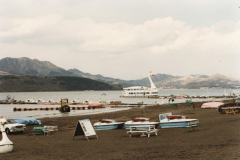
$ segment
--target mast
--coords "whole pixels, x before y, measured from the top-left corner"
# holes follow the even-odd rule
[[[150,70],[149,75],[148,77],[151,85],[151,89],[156,89],[156,87],[154,83],[152,81],[151,76],[154,76]]]

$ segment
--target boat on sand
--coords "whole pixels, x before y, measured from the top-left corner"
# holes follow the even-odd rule
[[[144,130],[150,128],[147,126],[152,125],[156,127],[154,128],[157,128],[159,124],[159,122],[150,122],[151,119],[149,118],[144,118],[144,119],[141,117],[137,118],[141,120],[142,118],[142,121],[134,121],[133,119],[130,121],[125,122],[125,128],[126,130],[130,130],[130,127],[133,126],[137,126],[137,129],[140,130]],[[135,117],[134,119],[136,119]]]
[[[96,122],[94,125],[94,129],[97,130],[109,130],[118,129],[122,129],[124,125],[124,122],[119,122],[115,120],[109,119],[100,119],[99,121],[101,122]]]
[[[172,119],[170,118],[172,115],[171,111],[170,113],[159,114],[159,116],[160,124],[161,128],[172,128],[185,127],[189,124],[187,123],[195,123],[199,120],[195,119],[187,119],[187,116],[181,116],[181,119],[180,117],[178,118],[174,118]]]

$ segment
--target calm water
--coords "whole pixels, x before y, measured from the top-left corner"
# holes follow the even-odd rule
[[[93,102],[98,102],[101,100],[106,100],[107,102],[114,101],[120,101],[123,103],[137,103],[138,101],[142,101],[148,104],[154,104],[156,101],[162,103],[168,103],[167,99],[161,100],[163,99],[158,99],[136,98],[120,98],[122,91],[76,91],[72,92],[18,92],[0,93],[0,98],[1,100],[5,99],[8,94],[15,99],[25,101],[28,99],[33,99],[36,101],[39,99],[44,99],[46,101],[53,99],[60,102],[61,98],[68,98],[70,102],[73,100],[77,100],[81,102],[88,100],[91,98]],[[22,117],[31,117],[38,118],[49,117],[72,116],[80,115],[95,114],[110,112],[113,112],[121,110],[128,109],[129,108],[106,108],[91,110],[71,110],[71,112],[66,114],[61,113],[57,110],[51,111],[23,111],[13,112],[13,107],[20,108],[31,108],[52,107],[56,107],[60,105],[4,105],[0,105],[0,116],[13,117],[21,116]],[[217,89],[201,90],[159,90],[159,96],[168,96],[172,94],[175,95],[182,94],[186,94],[191,96],[196,95],[222,96],[225,91],[230,93],[238,91],[237,90],[227,89]],[[185,99],[176,99],[173,103],[185,103]],[[205,100],[207,101],[215,99],[193,99],[193,101],[201,101]]]

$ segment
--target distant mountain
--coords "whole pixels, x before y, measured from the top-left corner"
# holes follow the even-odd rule
[[[113,85],[101,82],[86,78],[78,77],[66,77],[62,76],[56,77],[51,77],[29,76],[22,76],[9,75],[5,76],[0,76],[0,92],[26,92],[47,91],[74,91],[95,90],[122,90],[122,87],[118,85]]]
[[[161,74],[156,74],[156,75],[151,77],[152,80],[156,86],[161,86],[161,85],[166,83],[171,80],[177,78],[177,77],[171,75]],[[150,85],[149,78],[147,77],[142,79],[136,80],[131,80],[125,82],[132,84],[133,85],[141,85],[146,86]]]
[[[193,74],[189,76],[200,78],[208,78],[210,76],[198,74]]]
[[[240,85],[240,81],[236,79],[229,78],[223,75],[217,74],[214,75],[209,77],[203,78],[199,78],[204,76],[201,76],[197,77],[189,76],[182,77],[175,79],[173,79],[167,82],[166,86],[171,86],[187,88],[192,88],[209,87],[220,87],[229,88],[234,87],[233,84],[238,85]],[[230,84],[232,85],[229,85]]]
[[[10,74],[15,75],[25,75],[53,77],[59,76],[78,77],[88,78],[94,80],[110,84],[120,85],[124,87],[140,85],[143,86],[149,86],[150,84],[148,77],[136,80],[125,80],[117,79],[109,77],[105,77],[99,74],[93,75],[89,73],[85,73],[77,69],[72,69],[66,70],[55,65],[50,62],[46,61],[40,61],[36,59],[30,59],[25,57],[23,58],[8,58],[0,59],[0,75],[6,75]],[[209,76],[197,74],[193,74],[188,76],[180,77],[182,76],[175,76],[164,74],[157,74],[151,78],[157,87],[183,88],[188,88],[211,87],[232,87],[240,84],[239,80],[229,78],[225,76],[218,74],[209,77]]]
[[[23,58],[12,58],[6,57],[8,58],[1,59],[0,62],[0,70],[6,72],[13,74],[22,75],[26,75],[43,76],[47,76],[51,77],[56,76],[71,76],[73,72],[69,72],[47,61],[40,61],[36,59],[33,60],[25,57]]]
[[[50,62],[46,61],[40,61],[36,59],[32,59],[24,57],[22,58],[11,58],[7,57],[0,60],[0,71],[2,71],[2,73],[6,72],[10,74],[17,75],[22,75],[41,76],[52,77],[59,76],[80,77],[88,78],[91,79],[107,83],[111,83],[120,84],[124,86],[129,86],[132,84],[127,84],[126,81],[118,79],[111,78],[109,77],[105,77],[99,74],[97,75],[92,75],[88,73],[85,73],[76,69],[72,69],[66,70],[55,65]]]

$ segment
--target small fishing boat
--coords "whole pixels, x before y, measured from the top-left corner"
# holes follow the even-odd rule
[[[119,122],[115,120],[109,119],[99,119],[100,122],[96,122],[94,125],[94,129],[97,130],[109,130],[118,129],[122,129],[124,125],[124,122]]]
[[[187,119],[186,116],[182,116],[182,118],[175,118],[171,119],[167,117],[171,117],[172,115],[171,111],[170,113],[159,114],[160,124],[161,128],[170,128],[185,127],[189,124],[187,123],[197,123],[198,120],[196,119]]]
[[[131,119],[135,122],[137,122],[150,121],[151,119],[152,118],[139,117],[135,117]]]

